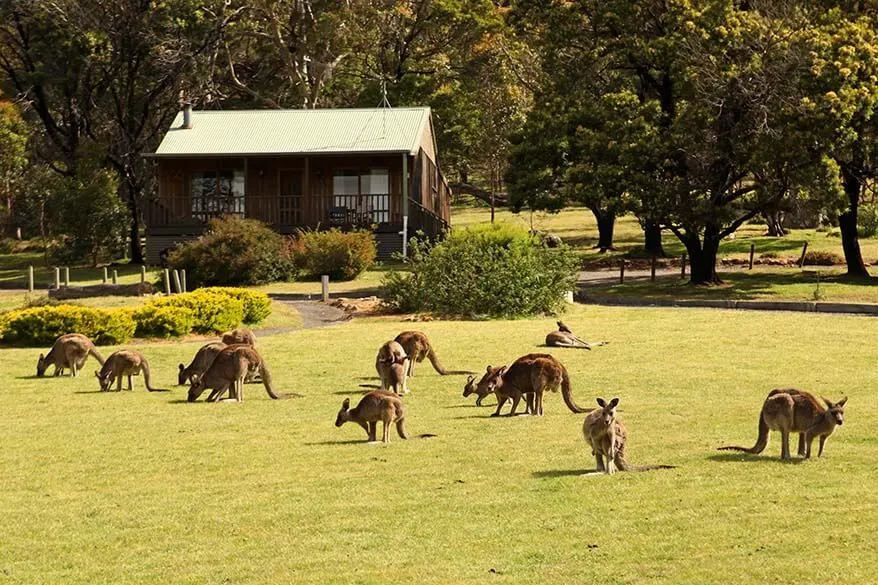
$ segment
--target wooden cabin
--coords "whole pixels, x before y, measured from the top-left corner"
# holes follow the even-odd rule
[[[158,193],[145,206],[147,262],[158,265],[164,253],[178,243],[201,235],[211,218],[232,215],[261,220],[283,235],[300,229],[365,228],[374,230],[380,259],[389,259],[394,252],[403,252],[403,242],[418,232],[435,239],[450,226],[449,189],[440,171],[430,108],[420,107],[360,109],[213,111],[180,111],[154,155],[158,168]]]

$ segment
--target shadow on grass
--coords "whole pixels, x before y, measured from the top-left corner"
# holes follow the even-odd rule
[[[368,440],[364,439],[358,440],[346,440],[330,441],[308,442],[302,444],[309,446],[341,445],[364,444],[369,444]]]
[[[23,380],[32,380],[41,379],[50,380],[54,378],[67,378],[70,376],[44,376],[31,375],[27,376],[18,376],[14,379]]]
[[[718,453],[708,457],[709,460],[726,463],[740,463],[740,462],[769,464],[769,463],[788,464],[797,465],[807,461],[803,458],[795,457],[789,460],[781,460],[779,456],[759,455],[755,455],[744,453]]]
[[[79,391],[75,391],[72,393],[77,394],[98,394],[105,393],[109,394],[110,392],[111,391],[105,392],[104,392],[99,389],[97,390]],[[111,392],[115,393],[115,390]]]
[[[574,469],[570,470],[553,470],[537,471],[532,473],[532,476],[536,478],[553,478],[573,476],[594,475],[600,475],[603,473],[592,469],[587,470],[579,469]]]

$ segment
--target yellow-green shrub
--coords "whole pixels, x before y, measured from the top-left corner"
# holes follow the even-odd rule
[[[242,288],[224,287],[209,287],[197,290],[228,295],[242,302],[244,307],[244,315],[243,319],[244,323],[253,324],[258,323],[262,321],[271,314],[271,301],[267,294]]]
[[[133,310],[133,317],[136,323],[136,336],[141,337],[178,337],[191,333],[196,322],[193,313],[188,307],[174,306],[157,306],[153,304],[148,304]]]
[[[130,311],[122,309],[107,310],[67,305],[26,308],[12,311],[5,314],[0,322],[3,342],[27,345],[50,345],[58,336],[69,333],[79,333],[89,337],[96,345],[119,344],[133,338],[136,326]]]
[[[192,292],[157,298],[149,302],[146,306],[159,307],[172,307],[188,310],[193,319],[193,329],[200,333],[210,333],[221,332],[238,326],[243,322],[244,314],[244,306],[241,301],[226,294],[214,292],[207,290],[197,290]]]
[[[333,280],[352,280],[375,263],[377,248],[373,232],[365,230],[357,230],[346,232],[333,228],[326,231],[307,231],[299,235],[293,248],[293,259],[296,267],[310,277],[318,277],[326,273]]]

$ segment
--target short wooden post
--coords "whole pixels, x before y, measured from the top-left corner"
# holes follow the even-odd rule
[[[626,260],[624,258],[621,260],[620,267],[620,284],[624,284],[624,276],[626,264]]]
[[[751,243],[750,249],[749,262],[749,270],[753,270],[754,259],[755,247],[755,243]]]
[[[141,276],[140,281],[142,285],[145,284],[146,280],[146,269],[144,265],[141,265]]]
[[[64,275],[65,287],[69,287],[70,285],[70,272],[69,267],[64,267]]]
[[[322,299],[324,303],[329,301],[329,275],[322,275],[321,277]]]
[[[183,292],[182,290],[179,272],[177,269],[174,269],[173,274],[174,283],[176,291],[179,293]]]
[[[28,292],[32,293],[34,290],[34,270],[33,266],[28,266]]]
[[[683,253],[681,259],[681,279],[685,279],[686,275],[687,254]]]
[[[112,283],[113,285],[117,285],[118,283],[118,271],[115,269],[114,268],[112,275]]]
[[[165,268],[164,271],[164,276],[165,294],[169,296],[171,295],[171,287],[169,269]]]
[[[799,263],[800,270],[803,267],[808,246],[808,241],[804,242],[801,257]]]
[[[186,273],[185,269],[181,269],[180,272],[180,278],[182,286],[182,292],[186,293],[188,289],[187,286]]]
[[[55,290],[60,289],[60,270],[59,266],[54,268],[55,276]]]
[[[108,282],[108,271],[107,267],[104,267],[103,270],[103,284],[107,284]]]
[[[656,269],[657,259],[656,255],[653,255],[651,259],[651,275],[650,279],[651,281],[655,281],[656,277]]]

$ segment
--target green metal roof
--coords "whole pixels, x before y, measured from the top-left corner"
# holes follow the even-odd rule
[[[403,152],[416,154],[421,144],[421,137],[429,121],[430,108],[426,107],[402,108],[287,110],[191,111],[191,128],[182,129],[183,111],[178,113],[156,152],[155,157],[246,155],[317,154]]]

